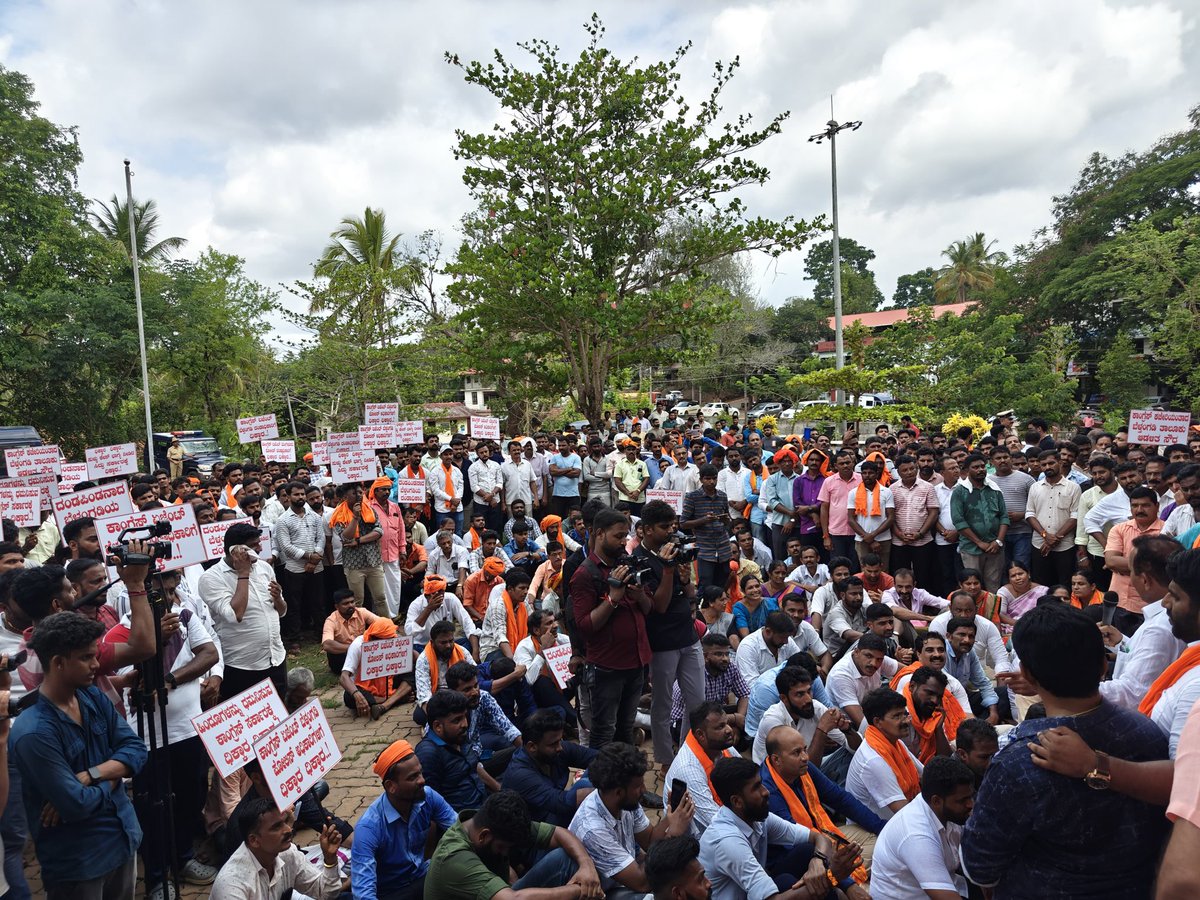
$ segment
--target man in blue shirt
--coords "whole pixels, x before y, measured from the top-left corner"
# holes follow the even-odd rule
[[[946,624],[947,639],[945,672],[955,678],[966,688],[973,712],[994,726],[999,724],[998,694],[985,672],[977,654],[973,652],[977,627],[974,619],[955,617]]]
[[[97,644],[104,631],[103,625],[73,612],[51,614],[36,626],[28,646],[39,658],[44,674],[38,701],[13,724],[9,747],[22,777],[23,800],[48,899],[132,897],[136,876],[136,851],[143,835],[122,780],[139,772],[147,759],[147,748],[94,683],[98,671]],[[45,825],[53,817],[58,823]]]
[[[458,820],[454,811],[437,791],[426,788],[420,761],[408,741],[398,740],[381,752],[372,768],[382,780],[383,794],[373,802],[359,820],[351,853],[351,877],[355,897],[361,900],[422,900],[429,861],[424,857],[431,830],[436,824],[443,832]]]
[[[1102,699],[1098,685],[1106,666],[1105,648],[1098,628],[1082,611],[1057,603],[1034,608],[1019,619],[1012,636],[1024,679],[1045,705],[1047,718],[1023,722],[989,766],[962,836],[961,857],[964,874],[978,885],[994,888],[995,900],[1032,897],[1047,898],[1085,897],[1106,900],[1149,898],[1153,893],[1155,869],[1168,828],[1164,806],[1139,801],[1108,789],[1108,756],[1140,762],[1168,759],[1167,737],[1150,719]],[[1060,775],[1036,766],[1030,746],[1044,730],[1074,730],[1096,752],[1095,769],[1083,779]]]
[[[548,470],[552,479],[551,502],[551,511],[565,520],[571,507],[580,505],[580,494],[579,487],[582,471],[582,460],[575,452],[575,436],[565,434],[559,441],[559,451],[548,460]]]
[[[517,750],[503,776],[502,788],[520,793],[533,809],[539,810],[539,820],[563,827],[568,826],[578,806],[593,788],[584,776],[568,787],[571,768],[586,770],[599,751],[563,740],[565,722],[557,709],[543,709],[528,717],[524,722],[522,733],[523,746]]]
[[[485,774],[477,751],[470,748],[467,741],[469,703],[465,695],[453,690],[439,690],[432,695],[426,706],[428,726],[425,736],[417,745],[415,752],[426,780],[456,811],[478,808],[488,794],[483,779]],[[496,784],[489,776],[490,783]]]

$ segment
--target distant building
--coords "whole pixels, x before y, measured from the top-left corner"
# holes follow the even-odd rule
[[[855,323],[861,323],[871,334],[865,339],[868,345],[873,342],[874,337],[883,333],[892,326],[908,319],[912,310],[908,308],[893,308],[861,314],[843,315],[843,330]],[[961,316],[974,306],[973,302],[930,306],[935,318],[950,315]],[[833,359],[835,355],[835,340],[819,341],[815,346],[813,354],[823,359]],[[831,331],[835,326],[835,317],[829,317],[827,323]]]

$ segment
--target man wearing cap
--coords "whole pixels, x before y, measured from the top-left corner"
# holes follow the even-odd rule
[[[492,589],[503,580],[504,571],[512,565],[500,554],[504,551],[497,550],[494,554],[483,559],[480,569],[467,577],[462,590],[462,605],[477,626],[481,625],[486,612]]]
[[[448,444],[441,447],[439,463],[427,467],[426,484],[433,501],[434,518],[439,521],[448,517],[455,520],[455,533],[461,533],[463,529],[463,502],[464,480],[462,470],[454,464],[454,451]]]
[[[447,592],[447,580],[443,577],[431,574],[424,577],[423,594],[412,601],[406,615],[405,632],[413,637],[414,652],[419,653],[430,640],[430,630],[437,621],[448,620],[461,626],[464,637],[469,640],[473,656],[478,662],[478,630],[456,596]]]
[[[382,781],[383,792],[361,816],[356,826],[354,846],[351,851],[351,878],[355,897],[361,900],[422,900],[429,863],[424,854],[433,830],[445,831],[455,824],[458,816],[440,794],[425,785],[420,761],[408,741],[398,740],[382,751],[373,763],[373,771]]]
[[[361,637],[355,638],[349,646],[340,676],[340,683],[344,690],[344,701],[347,708],[355,710],[357,715],[364,717],[368,715],[375,721],[390,709],[411,697],[414,691],[410,676],[386,675],[362,681],[359,674],[361,666],[364,642],[391,639],[397,635],[398,629],[393,621],[381,617],[371,623]]]
[[[400,611],[402,586],[399,560],[406,557],[406,531],[400,506],[389,499],[394,484],[390,478],[381,477],[372,482],[369,502],[382,529],[382,537],[380,544],[385,599],[388,617],[396,618]]]

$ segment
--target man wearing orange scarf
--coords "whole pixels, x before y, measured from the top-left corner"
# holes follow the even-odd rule
[[[468,576],[463,587],[462,605],[477,626],[482,624],[493,588],[502,582],[507,563],[498,551],[483,559],[480,569]]]
[[[453,518],[455,522],[455,533],[460,534],[463,529],[463,472],[454,462],[454,450],[447,445],[441,448],[439,464],[427,469],[426,484],[433,501],[434,518],[439,522],[446,518]]]
[[[528,636],[526,595],[532,578],[524,569],[512,568],[504,576],[504,591],[495,591],[489,602],[481,630],[480,651],[482,659],[486,662],[492,662],[503,657],[512,657],[518,644]]]
[[[958,728],[967,716],[957,699],[947,691],[948,676],[943,672],[928,666],[921,666],[915,670],[903,690],[912,725],[910,733],[915,740],[915,754],[920,761],[927,764],[934,756],[950,756],[952,751],[951,744],[956,738]]]
[[[445,687],[446,672],[451,666],[468,658],[466,651],[455,642],[455,629],[452,621],[442,620],[435,623],[430,630],[430,640],[417,658],[414,672],[416,689],[416,702],[423,707],[433,693]]]
[[[220,508],[238,509],[237,496],[242,487],[243,468],[240,464],[230,463],[223,471],[225,483],[221,490],[219,497],[219,504]]]
[[[891,490],[879,483],[880,467],[876,462],[868,461],[861,465],[861,482],[847,497],[848,523],[856,535],[856,548],[860,561],[868,553],[878,554],[885,571],[889,568],[891,541],[891,527],[895,514],[894,497]]]
[[[411,697],[413,693],[412,676],[386,675],[368,680],[361,680],[361,667],[364,643],[395,638],[398,632],[396,625],[389,619],[380,617],[371,623],[361,637],[355,638],[349,647],[339,680],[344,690],[344,704],[361,717],[369,716],[376,721],[390,709]]]
[[[380,542],[383,536],[383,529],[369,503],[364,502],[361,489],[357,484],[345,484],[338,487],[339,504],[331,515],[328,525],[342,545],[342,564],[348,587],[354,592],[357,605],[362,605],[365,597],[365,588],[369,587],[373,599],[377,602],[386,597]]]
[[[671,783],[678,778],[686,784],[696,808],[691,827],[691,835],[699,839],[721,806],[710,780],[714,762],[723,756],[737,756],[731,749],[736,738],[722,704],[712,701],[706,701],[691,711],[686,720],[689,730],[684,741],[664,778],[663,800],[669,802]]]
[[[883,819],[888,820],[915,797],[920,789],[920,774],[924,766],[909,750],[905,742],[911,730],[910,714],[904,697],[890,688],[882,687],[868,692],[861,703],[863,715],[868,724],[863,743],[855,754],[847,774],[846,787],[851,794]]]

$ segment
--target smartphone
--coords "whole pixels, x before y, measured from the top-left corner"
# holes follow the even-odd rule
[[[19,666],[25,662],[28,656],[27,650],[23,649],[17,653],[7,657],[3,668],[7,671],[15,671]]]
[[[671,788],[669,799],[669,808],[673,811],[679,806],[687,789],[687,785],[683,780],[677,779],[672,779]]]

